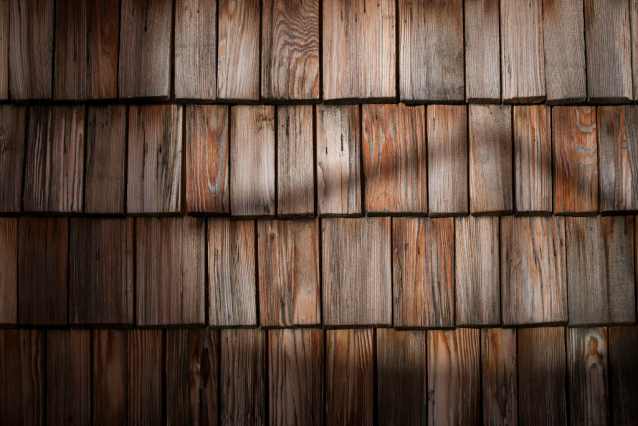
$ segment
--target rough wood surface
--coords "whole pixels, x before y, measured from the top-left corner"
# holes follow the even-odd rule
[[[610,388],[609,394],[611,398],[611,414],[614,424],[620,426],[631,426],[638,417],[638,405],[636,401],[638,397],[638,363],[638,329],[637,325],[629,327],[609,327],[609,362],[611,366],[608,380]]]
[[[163,389],[162,385],[164,372],[164,330],[129,330],[128,336],[127,411],[128,425],[135,426],[162,424],[163,396]]]
[[[318,214],[322,216],[337,215],[356,215],[361,213],[362,196],[360,151],[361,145],[360,108],[356,105],[344,106],[333,106],[321,104],[316,107],[317,138],[316,142],[317,180],[317,200]]]
[[[636,320],[634,251],[634,225],[632,216],[599,216],[595,217],[567,217],[566,231],[567,237],[568,299],[569,303],[569,324],[574,326],[593,325],[606,325],[633,324]]]
[[[0,329],[0,422],[5,425],[16,425],[35,426],[44,424],[45,378],[44,380],[45,364],[44,332],[39,330]]]
[[[509,105],[469,105],[469,161],[470,209],[473,214],[505,214],[513,212],[513,174],[512,109]]]
[[[276,156],[275,127],[275,110],[273,106],[261,105],[257,106],[231,106],[230,190],[231,212],[233,216],[267,216],[275,214]]]
[[[584,4],[585,12],[585,25],[587,72],[588,94],[589,101],[597,103],[625,103],[633,100],[631,60],[632,62],[629,2],[616,0],[612,1],[602,0],[585,0]]]
[[[566,377],[565,328],[560,327],[551,328],[522,328],[517,330],[518,399],[519,426],[545,425],[560,425],[567,426]]]
[[[498,103],[501,97],[500,41],[499,6],[499,0],[465,0],[465,10],[464,14],[465,22],[465,93],[467,102],[476,103]]]
[[[483,414],[483,425],[518,425],[517,378],[516,330],[493,328],[481,330],[481,359]]]
[[[315,100],[319,98],[320,52],[319,26],[320,0],[299,1],[293,0],[267,0],[263,2],[261,53],[261,95],[264,100]]]
[[[92,408],[93,416],[93,425],[98,426],[112,426],[126,424],[127,412],[127,332],[123,330],[98,330],[93,330],[93,380],[92,384],[93,402]]]
[[[12,100],[47,99],[52,98],[52,92],[54,37],[54,0],[10,0],[9,25],[9,88]]]
[[[174,90],[175,98],[179,100],[215,100],[217,96],[217,40],[216,36],[217,14],[217,0],[176,0],[175,4],[174,43]]]
[[[377,369],[377,408],[379,425],[427,425],[427,409],[426,350],[426,334],[425,330],[415,331],[399,331],[392,329],[378,328],[377,333],[376,345]]]
[[[266,363],[266,333],[256,329],[244,330],[225,330],[221,331],[220,385],[221,405],[221,424],[246,425],[264,426],[267,422],[266,399],[265,393],[267,380]]]
[[[595,214],[598,210],[598,163],[597,140],[596,108],[584,106],[582,107],[556,107],[552,109],[552,133],[554,184],[554,213],[559,214]]]
[[[598,110],[598,116],[600,168],[600,211],[605,213],[620,211],[638,211],[638,106],[600,106]]]
[[[174,105],[132,105],[129,109],[128,137],[127,212],[133,214],[156,214],[179,213],[181,209],[182,187],[182,107]]]
[[[427,219],[417,218],[393,218],[393,290],[394,294],[393,325],[400,328],[421,327],[453,327],[455,314],[454,309],[454,258],[454,218]]]
[[[219,375],[219,332],[203,329],[181,329],[179,330],[167,330],[166,381],[166,410],[167,425],[218,425]]]
[[[25,137],[27,117],[27,108],[10,105],[0,105],[0,181],[3,183],[0,186],[0,213],[19,213],[21,210],[22,199],[24,158],[25,152]]]
[[[258,233],[258,264],[260,315],[260,326],[267,327],[310,325],[321,325],[321,301],[319,267],[319,240],[317,230],[317,221],[313,219],[293,221],[259,221],[257,225]]]
[[[405,213],[427,214],[427,182],[425,122],[425,106],[383,105],[374,105],[363,105],[362,111],[363,157],[363,165],[365,188],[366,212],[370,214]]]
[[[225,218],[221,219],[208,219],[207,251],[209,312],[208,322],[210,326],[220,327],[237,326],[257,326],[257,291],[256,274],[256,234],[254,221],[233,221]]]
[[[513,110],[514,142],[515,158],[514,162],[515,170],[514,180],[515,184],[516,212],[522,214],[552,214],[552,189],[553,185],[552,176],[552,163],[550,125],[550,109],[542,105],[531,105],[529,106],[514,106]]]
[[[330,101],[344,101],[360,99],[369,103],[396,100],[397,45],[396,24],[396,2],[389,0],[356,0],[349,2],[338,0],[326,0],[323,4],[322,31],[323,52],[322,58],[323,86],[323,99]]]
[[[18,314],[18,219],[0,217],[0,324],[17,324]]]
[[[324,407],[323,402],[323,364],[324,352],[323,331],[318,329],[284,329],[268,331],[268,365],[269,425],[299,425],[318,426],[322,425]]]
[[[565,236],[565,218],[555,216],[551,217],[509,217],[502,217],[500,222],[501,242],[501,281],[503,325],[565,324],[568,318],[567,303],[567,276]]]
[[[205,220],[186,216],[177,218],[138,218],[135,223],[136,241],[136,310],[137,325],[143,326],[205,324]]]
[[[580,103],[586,101],[586,84],[584,10],[583,0],[543,0],[543,27],[545,62],[545,78],[547,93],[547,103],[555,104],[568,103]]]
[[[213,105],[208,106],[196,105],[186,106],[185,119],[186,181],[186,208],[188,212],[207,214],[211,213],[220,214],[229,213],[230,206],[229,199],[229,106]]]
[[[36,106],[29,108],[29,117],[26,146],[25,179],[23,199],[25,212],[46,213],[81,213],[83,208],[84,176],[85,123],[85,108],[81,106]]]
[[[3,65],[0,65],[0,100],[5,100],[9,98],[9,44],[10,22],[9,24],[10,7],[9,0],[0,0],[0,61]]]
[[[476,329],[457,329],[452,331],[428,331],[427,353],[428,379],[427,387],[428,397],[428,425],[434,425],[446,424],[451,425],[477,425],[481,423],[480,412],[480,331]]]
[[[322,245],[323,323],[327,326],[337,326],[392,325],[392,319],[391,221],[389,217],[379,218],[367,218],[359,219],[329,218],[322,221]]]
[[[19,222],[18,247],[18,311],[20,324],[29,325],[61,325],[67,323],[68,315],[67,309],[68,295],[68,218],[48,218],[20,217]]]
[[[604,425],[609,424],[608,357],[608,334],[606,328],[569,328],[567,349],[568,355],[568,389],[570,413],[570,420],[573,424],[582,425],[586,424],[597,425]]]
[[[503,84],[503,101],[507,103],[532,103],[544,101],[546,95],[545,78],[545,62],[543,32],[543,0],[509,0],[500,2],[502,80]]]
[[[172,14],[173,0],[157,0],[153,1],[139,0],[121,0],[121,17],[119,63],[119,98],[138,98],[160,100],[168,99],[170,93]]]
[[[463,215],[468,213],[468,199],[469,195],[468,180],[468,157],[467,106],[435,105],[428,105],[427,110],[428,191],[430,216]]]
[[[127,113],[125,105],[111,105],[109,106],[92,106],[88,108],[86,147],[86,173],[84,209],[86,214],[124,214],[125,210],[126,190],[126,119]]]
[[[134,250],[134,223],[132,218],[124,219],[106,219],[72,218],[70,222],[69,315],[70,324],[133,324],[134,274],[133,254]]]
[[[283,106],[277,108],[277,212],[280,217],[314,216],[315,208],[315,191],[314,142],[313,107],[309,105]]]
[[[259,88],[260,82],[259,78],[260,16],[261,1],[257,0],[219,0],[218,7],[218,47],[217,70],[217,96],[220,101],[233,101],[237,102],[258,101],[260,97]]]
[[[47,424],[54,425],[62,424],[71,425],[84,425],[91,424],[91,401],[92,397],[91,374],[91,330],[49,330],[46,334],[46,398]]]
[[[465,98],[463,2],[454,0],[438,0],[423,2],[419,1],[399,0],[400,62],[399,66],[400,86],[400,99],[405,102],[414,101],[433,103],[462,102]]]
[[[118,55],[120,48],[120,0],[92,0],[87,2],[88,24],[87,61],[87,96],[91,99],[115,99],[118,95]]]
[[[326,371],[325,384],[326,392],[325,399],[326,414],[325,425],[348,425],[352,424],[372,426],[374,422],[375,389],[374,378],[375,362],[374,329],[348,329],[346,330],[330,330],[326,332]]]
[[[55,2],[55,41],[53,87],[53,99],[58,100],[83,100],[87,98],[88,87],[86,81],[88,76],[87,67],[87,58],[88,54],[87,43],[88,27],[87,0],[67,0]]]
[[[455,276],[456,326],[482,326],[499,325],[501,320],[500,303],[499,264],[499,220],[495,217],[470,217],[455,218]]]

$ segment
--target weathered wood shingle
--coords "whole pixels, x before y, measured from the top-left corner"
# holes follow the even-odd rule
[[[464,13],[465,25],[465,89],[467,103],[498,103],[501,98],[500,32],[500,13],[498,0],[465,0],[465,9]]]
[[[494,424],[513,425],[518,424],[518,403],[517,392],[518,388],[517,377],[516,330],[500,328],[481,329],[481,373],[483,409],[483,424]]]

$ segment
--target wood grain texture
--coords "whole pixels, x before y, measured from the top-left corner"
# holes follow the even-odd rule
[[[323,49],[322,54],[323,88],[323,99],[329,101],[345,101],[359,99],[368,102],[382,102],[396,100],[397,45],[396,24],[396,3],[390,0],[358,0],[347,2],[340,0],[326,0],[323,4],[322,33]]]
[[[437,0],[425,2],[413,2],[409,0],[399,0],[399,36],[400,62],[399,66],[400,86],[400,97],[402,101],[409,102],[415,101],[433,103],[462,102],[465,96],[463,3],[459,1],[451,0]]]
[[[179,213],[181,209],[182,191],[182,107],[174,105],[133,105],[129,107],[128,141],[127,204],[127,212],[133,214],[160,214]]]
[[[321,104],[316,106],[317,138],[316,144],[317,178],[317,207],[319,216],[340,215],[346,216],[360,214],[362,210],[361,203],[361,163],[360,159],[361,141],[360,108],[356,105],[344,106],[334,106]]]
[[[585,424],[598,425],[605,425],[610,423],[609,417],[608,364],[608,333],[606,328],[569,328],[567,349],[568,355],[568,388],[570,415],[570,421],[574,424],[581,425]]]
[[[547,104],[580,103],[586,101],[586,81],[584,11],[584,3],[580,0],[543,0],[543,29],[545,64],[545,80],[547,92]]]
[[[513,212],[513,175],[512,107],[504,105],[469,105],[469,161],[470,209],[472,214],[507,214]]]
[[[551,214],[553,198],[552,164],[550,124],[550,109],[542,105],[532,105],[530,106],[514,106],[513,111],[514,141],[515,161],[514,159],[515,174],[514,178],[515,184],[516,212],[520,214]]]
[[[275,214],[275,195],[276,175],[275,167],[276,157],[275,128],[275,110],[273,106],[261,105],[257,106],[231,106],[230,190],[231,214],[235,216],[267,216]]]
[[[464,215],[468,213],[468,199],[469,195],[468,180],[468,159],[467,106],[437,105],[427,105],[428,190],[430,216]]]
[[[10,11],[10,5],[9,0],[0,0],[0,61],[4,64],[0,66],[0,100],[5,100],[9,98],[9,41],[10,25],[9,21]]]
[[[257,0],[219,0],[218,7],[218,47],[217,70],[217,96],[220,101],[245,102],[254,102],[260,99],[259,87],[260,83],[259,67],[260,27],[260,14],[261,2]]]
[[[203,329],[179,329],[177,330],[167,330],[166,381],[166,411],[167,424],[174,425],[218,425],[219,353],[220,349],[219,332]]]
[[[357,219],[331,218],[322,221],[322,246],[323,322],[324,326],[383,325],[392,325],[391,218],[368,218]]]
[[[99,330],[93,330],[93,375],[92,388],[93,400],[92,404],[93,422],[94,426],[112,426],[125,424],[127,417],[127,340],[128,333],[123,330]]]
[[[501,218],[500,226],[501,238],[501,294],[503,318],[503,325],[565,324],[568,318],[567,305],[567,280],[565,218],[555,216],[551,217],[508,217]]]
[[[498,217],[470,217],[455,218],[455,276],[456,326],[482,326],[499,325],[501,321],[500,301],[499,266],[499,228]]]
[[[12,100],[47,99],[52,98],[52,92],[54,37],[54,0],[10,0],[9,23],[9,92]]]
[[[465,92],[467,103],[498,103],[501,97],[500,41],[499,6],[499,0],[465,0],[465,10],[464,14],[465,24]]]
[[[427,331],[428,399],[428,424],[432,426],[442,424],[455,425],[477,425],[481,423],[480,408],[480,331],[476,329],[458,329],[450,331]]]
[[[23,175],[25,148],[25,137],[27,117],[27,108],[10,105],[0,105],[0,181],[3,183],[0,186],[0,213],[19,213],[21,210],[23,183]]]
[[[26,146],[25,179],[23,199],[24,212],[47,213],[81,213],[83,208],[85,129],[85,106],[36,106],[29,108],[29,115]]]
[[[454,272],[455,268],[454,239],[454,218],[427,219],[419,218],[393,218],[393,243],[393,301],[394,305],[393,314],[394,318],[393,325],[398,328],[425,327],[445,328],[454,326],[455,309],[454,292]]]
[[[157,425],[162,423],[163,397],[163,382],[165,357],[164,350],[164,330],[142,330],[138,329],[128,331],[128,344],[127,401],[127,417],[128,425],[134,426],[141,425]]]
[[[186,208],[189,213],[207,214],[211,213],[218,214],[230,213],[229,195],[229,107],[220,105],[188,105],[185,113],[186,175]]]
[[[523,426],[542,425],[567,425],[566,376],[565,329],[561,327],[545,328],[517,328],[518,401],[519,425]]]
[[[215,100],[217,96],[217,40],[216,36],[217,24],[217,0],[177,0],[175,4],[174,43],[174,92],[176,100]]]
[[[158,100],[168,99],[170,92],[172,17],[173,0],[165,0],[148,1],[142,0],[121,0],[121,17],[118,84],[119,90],[119,98],[138,98]]]
[[[362,110],[363,158],[363,165],[365,188],[366,212],[370,214],[405,213],[427,214],[427,181],[425,123],[425,106],[385,105],[373,104],[375,105],[364,105]]]
[[[344,330],[326,330],[326,370],[325,385],[326,389],[325,402],[326,412],[325,425],[373,425],[374,421],[375,388],[374,377],[375,362],[374,329],[348,329]]]
[[[392,329],[378,328],[377,333],[376,346],[377,368],[377,408],[379,425],[427,425],[427,384],[426,375],[427,371],[425,358],[426,354],[426,340],[427,336],[425,331],[399,331]]]
[[[600,103],[625,103],[633,100],[631,58],[631,40],[629,2],[622,1],[584,0],[587,71],[588,95],[589,102]]]
[[[86,176],[84,200],[84,209],[86,214],[124,214],[126,197],[126,154],[127,150],[126,127],[127,113],[125,105],[110,105],[108,106],[92,106],[88,108],[86,147]]]
[[[605,213],[620,211],[638,211],[638,106],[600,106],[597,112],[598,120],[600,167],[600,211]]]
[[[177,218],[138,218],[135,223],[136,247],[136,324],[142,326],[205,324],[205,223],[204,219],[198,219],[186,216]]]
[[[629,327],[610,327],[608,344],[610,369],[608,381],[610,389],[609,394],[611,398],[611,416],[614,425],[623,426],[632,425],[638,417],[638,406],[635,402],[638,397],[638,364],[636,360],[638,356],[638,326]]]
[[[55,44],[53,76],[53,99],[58,100],[86,100],[89,88],[85,81],[89,75],[87,69],[88,45],[88,17],[86,0],[65,0],[55,2]]]
[[[254,326],[258,324],[257,313],[256,250],[256,229],[253,221],[234,221],[224,218],[208,220],[207,231],[208,257],[207,261],[208,271],[208,293],[209,313],[208,322],[210,326],[220,327],[237,326]]]
[[[283,100],[319,100],[320,51],[319,26],[320,0],[299,1],[295,0],[265,0],[263,4],[262,18],[261,63],[261,94],[263,99],[276,101]]]
[[[19,222],[18,247],[18,307],[19,323],[26,325],[61,325],[67,323],[68,315],[68,218],[48,218],[20,217]]]
[[[318,329],[284,329],[268,331],[268,367],[269,425],[299,425],[318,426],[323,424],[323,374],[324,352],[323,331]]]
[[[582,107],[555,107],[552,111],[552,137],[554,177],[554,214],[595,214],[598,210],[598,159],[596,113],[596,108],[584,106]]]
[[[493,328],[481,330],[481,361],[482,383],[483,417],[483,425],[513,425],[518,424],[517,379],[516,329],[505,329]]]
[[[47,330],[46,335],[46,413],[47,424],[86,425],[91,423],[91,363],[91,330]]]
[[[277,212],[280,217],[314,216],[315,211],[314,156],[314,142],[313,107],[309,105],[283,106],[277,108]]]
[[[500,3],[501,32],[501,55],[503,92],[502,97],[504,103],[534,103],[543,101],[546,95],[545,78],[545,62],[543,32],[543,0],[509,0]]]
[[[258,264],[260,315],[260,326],[265,327],[275,327],[307,325],[319,325],[321,321],[321,299],[319,269],[319,242],[316,219],[290,221],[259,221],[257,225],[258,235]]]
[[[134,274],[134,263],[133,259],[134,247],[134,223],[132,218],[124,219],[105,219],[71,218],[70,225],[69,312],[69,320],[71,324],[133,324]]]
[[[638,95],[638,31],[632,30],[631,33],[631,46],[632,56],[633,86],[633,90],[634,100]],[[630,27],[633,29],[638,27],[638,2],[632,1],[629,2],[630,18]]]
[[[632,217],[617,216],[578,217],[567,218],[566,228],[567,240],[567,260],[569,315],[569,324],[573,326],[634,324],[636,320],[634,251],[634,226]]]
[[[44,424],[45,373],[45,361],[44,332],[39,330],[13,329],[0,330],[0,421],[6,425],[15,425],[34,426]]]
[[[120,48],[120,0],[92,0],[87,2],[88,39],[87,46],[87,71],[88,75],[86,79],[87,89],[87,98],[92,99],[113,99],[118,97],[118,56]]]
[[[2,217],[0,220],[0,324],[17,324],[18,318],[18,218],[6,218]]]
[[[221,333],[221,352],[220,365],[221,387],[219,391],[221,395],[221,424],[246,425],[265,425],[267,421],[266,402],[266,385],[267,381],[266,362],[266,333],[256,329],[242,330],[233,330],[223,329]]]

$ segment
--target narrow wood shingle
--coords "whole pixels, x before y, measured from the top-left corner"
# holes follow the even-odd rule
[[[8,105],[0,105],[0,183],[0,213],[19,213],[22,208],[22,196],[24,172],[25,137],[27,118],[27,108],[18,106]]]
[[[481,330],[481,373],[483,409],[483,424],[492,425],[514,425],[518,423],[517,378],[516,330],[512,329],[493,328]]]
[[[638,364],[636,360],[638,356],[638,325],[630,327],[610,327],[608,345],[610,368],[608,381],[610,389],[609,394],[611,398],[611,415],[615,425],[622,426],[631,426],[638,417],[638,406],[635,402],[638,398]]]
[[[0,217],[0,324],[17,324],[18,318],[18,219]]]
[[[128,355],[127,364],[128,368],[127,379],[127,419],[129,425],[157,425],[162,423],[163,399],[164,353],[164,330],[145,330],[137,329],[128,331]]]
[[[99,329],[93,331],[93,342],[92,389],[93,397],[92,402],[93,422],[94,426],[104,426],[120,424],[126,424],[127,414],[127,376],[128,372],[127,363],[128,352],[127,345],[129,332],[122,330],[111,330]]]
[[[87,98],[92,99],[112,99],[118,97],[118,56],[120,48],[120,0],[90,0],[87,4],[88,21],[87,64]]]
[[[0,100],[5,100],[9,98],[9,42],[10,24],[9,20],[10,12],[10,0],[0,0],[0,63],[3,65],[0,65]]]

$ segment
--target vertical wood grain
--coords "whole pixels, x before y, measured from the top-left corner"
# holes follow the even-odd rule
[[[513,425],[518,424],[517,379],[516,329],[505,329],[493,328],[481,330],[481,359],[483,414],[483,425]]]
[[[87,98],[87,92],[89,88],[86,82],[88,76],[87,65],[88,48],[87,44],[88,26],[87,0],[65,0],[55,2],[55,41],[53,87],[53,99],[58,100],[83,100]]]
[[[10,11],[10,4],[9,0],[0,0],[0,62],[4,65],[0,65],[0,100],[5,100],[9,98],[9,41],[10,25],[9,21]]]
[[[6,218],[2,217],[0,220],[0,324],[17,324],[18,318],[18,218]]]
[[[638,398],[638,364],[636,360],[638,356],[638,325],[628,327],[610,327],[608,348],[609,352],[609,363],[611,367],[609,371],[609,382],[611,402],[611,415],[614,425],[623,426],[632,425],[638,417],[638,406],[635,402]]]
[[[118,97],[118,56],[120,48],[120,0],[92,0],[87,3],[88,38],[87,47],[87,71],[88,75],[86,79],[87,89],[86,93],[89,99],[113,99]]]
[[[93,400],[92,404],[93,422],[95,426],[112,426],[125,424],[127,417],[127,339],[128,333],[123,330],[108,330],[101,329],[93,331],[93,375],[92,388]]]
[[[0,213],[19,213],[21,210],[23,183],[23,175],[25,148],[25,137],[27,122],[27,108],[18,106],[8,105],[0,105],[0,181],[3,183],[0,186]]]
[[[156,425],[162,424],[163,396],[163,380],[165,359],[164,350],[164,330],[142,330],[138,329],[128,331],[128,346],[127,350],[128,356],[127,389],[128,396],[127,403],[127,418],[129,426]]]
[[[361,139],[360,111],[358,106],[354,105],[346,106],[338,106],[321,104],[316,106],[317,136],[316,158],[317,164],[317,204],[319,216],[340,215],[356,215],[361,213],[361,163],[360,159]]]

